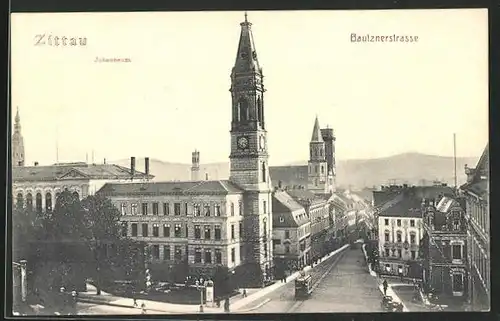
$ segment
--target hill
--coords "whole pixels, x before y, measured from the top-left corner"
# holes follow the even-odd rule
[[[452,157],[429,155],[417,153],[406,153],[388,157],[373,159],[345,160],[337,160],[337,185],[341,187],[350,187],[354,189],[358,189],[391,183],[400,184],[429,185],[434,179],[454,185],[454,166]],[[150,159],[150,171],[155,177],[155,181],[181,180],[190,180],[190,164],[170,163],[155,159]],[[227,179],[229,175],[229,162],[202,164],[200,170],[200,176],[203,180],[207,174],[209,179]],[[457,179],[459,184],[465,183],[466,178],[464,170],[465,163],[474,168],[479,157],[462,157],[457,159]],[[136,162],[137,170],[144,171],[144,158],[138,158]],[[120,165],[129,167],[130,159],[111,162]],[[307,164],[307,161],[299,161],[287,166],[298,166]]]

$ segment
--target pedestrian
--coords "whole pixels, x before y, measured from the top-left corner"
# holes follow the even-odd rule
[[[244,299],[247,295],[246,289],[243,289],[243,297]]]
[[[133,298],[133,305],[136,309],[138,306],[137,299],[135,298]]]
[[[141,312],[142,314],[146,314],[146,306],[144,302],[142,302],[141,307],[142,311]]]
[[[386,280],[385,281],[384,279],[383,284],[384,295],[387,295],[387,292],[388,284]]]

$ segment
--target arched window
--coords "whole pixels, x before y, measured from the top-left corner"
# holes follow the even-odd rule
[[[385,241],[388,242],[390,241],[390,232],[386,230],[384,234],[385,234]]]
[[[58,191],[56,194],[56,199],[55,197],[56,203],[57,204],[59,196],[60,196],[60,194]]]
[[[17,207],[22,208],[23,206],[23,197],[22,193],[18,193],[16,199],[17,203]]]
[[[51,211],[52,209],[52,196],[50,192],[48,192],[45,197],[46,211]]]
[[[41,193],[37,193],[36,196],[36,211],[38,212],[42,212],[43,208],[42,207],[42,195]]]
[[[263,123],[263,112],[262,103],[260,97],[258,97],[257,100],[257,106],[258,118],[259,122]]]
[[[324,174],[324,166],[320,166],[321,172],[321,174]]]
[[[78,200],[79,198],[79,193],[76,191],[74,191],[73,194],[73,196],[77,198]]]
[[[317,156],[318,156],[318,150],[316,149],[314,149],[314,155]]]
[[[26,197],[26,205],[28,209],[32,210],[33,208],[33,197],[31,193],[28,193]]]
[[[323,149],[320,149],[320,156],[323,156]]]
[[[265,182],[266,182],[266,165],[263,161],[262,166],[262,181]]]
[[[242,121],[247,121],[249,118],[249,108],[247,100],[243,98],[240,98],[238,105],[239,113],[239,120]]]

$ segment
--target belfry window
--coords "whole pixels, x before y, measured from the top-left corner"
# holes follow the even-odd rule
[[[266,165],[263,161],[262,166],[262,181],[265,182],[266,182]]]
[[[241,97],[238,103],[239,117],[240,122],[241,121],[247,121],[249,118],[249,108],[247,100]]]
[[[262,103],[260,97],[258,97],[257,100],[257,104],[258,118],[259,122],[263,123],[263,110]]]

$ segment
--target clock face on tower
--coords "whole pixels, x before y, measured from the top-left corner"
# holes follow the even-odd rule
[[[248,146],[248,138],[243,136],[237,139],[237,144],[238,148],[242,149],[246,149]]]

